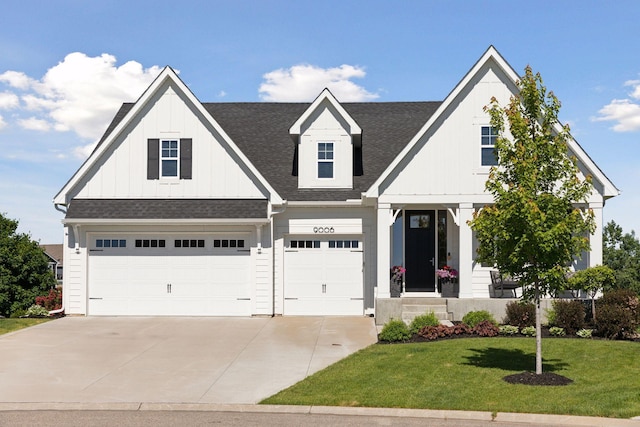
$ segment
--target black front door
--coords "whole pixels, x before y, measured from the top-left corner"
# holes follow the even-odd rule
[[[405,216],[405,264],[406,268],[405,279],[405,290],[408,292],[435,292],[435,254],[436,218],[434,209],[424,211],[406,211]]]

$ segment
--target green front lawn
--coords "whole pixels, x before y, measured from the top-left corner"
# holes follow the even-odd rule
[[[629,418],[640,415],[640,344],[633,342],[577,339],[543,339],[543,363],[545,371],[559,374],[574,380],[572,384],[565,386],[534,386],[510,384],[502,380],[504,376],[525,371],[535,371],[535,338],[469,338],[422,343],[383,345],[373,345],[311,376],[297,384],[261,402],[268,404],[388,407],[564,414]]]
[[[32,326],[49,321],[52,318],[0,318],[0,335],[4,334]]]

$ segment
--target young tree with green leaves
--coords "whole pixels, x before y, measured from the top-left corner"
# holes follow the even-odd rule
[[[0,213],[0,315],[7,317],[19,310],[25,310],[34,303],[37,296],[44,295],[56,284],[55,278],[48,265],[48,260],[41,247],[26,234],[17,232],[18,222],[8,218]]]
[[[575,289],[582,289],[588,294],[591,300],[591,306],[593,322],[596,323],[596,316],[595,297],[599,292],[611,290],[615,283],[616,278],[613,270],[605,265],[599,265],[597,266],[591,267],[578,271],[570,277],[569,282],[570,288]]]
[[[503,273],[517,278],[523,285],[523,298],[534,302],[536,307],[536,374],[542,374],[541,335],[541,314],[540,301],[546,294],[561,290],[565,286],[568,267],[574,258],[590,248],[588,235],[595,230],[593,213],[583,208],[592,190],[590,178],[580,179],[576,158],[569,155],[567,141],[571,138],[568,127],[560,125],[558,119],[560,101],[544,87],[540,73],[534,74],[528,66],[524,76],[518,83],[519,93],[511,97],[509,104],[502,108],[494,97],[486,110],[498,135],[495,145],[498,166],[492,168],[485,187],[494,197],[494,204],[483,207],[469,223],[479,241],[478,258],[480,262],[493,264]]]

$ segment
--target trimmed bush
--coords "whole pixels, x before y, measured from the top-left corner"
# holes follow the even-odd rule
[[[407,341],[411,338],[411,333],[409,329],[405,323],[401,320],[395,319],[390,319],[384,326],[378,337],[380,341],[392,342],[396,342]]]
[[[550,335],[555,336],[565,336],[566,334],[565,330],[563,328],[559,327],[551,327],[549,330]]]
[[[491,323],[495,326],[497,326],[497,322],[491,313],[485,310],[481,310],[479,311],[473,311],[469,312],[463,317],[462,322],[469,326],[471,328],[475,328],[480,322],[487,321]]]
[[[27,317],[48,317],[49,315],[49,310],[41,306],[37,305],[34,304],[27,309],[25,313],[26,318]]]
[[[603,337],[611,339],[625,339],[634,336],[637,328],[640,324],[640,314],[638,297],[633,291],[626,289],[619,289],[613,291],[607,292],[601,299],[596,301],[596,307],[597,317],[594,334]]]
[[[531,303],[516,301],[511,301],[506,306],[506,315],[504,319],[504,323],[509,325],[516,326],[521,329],[530,326],[534,326],[535,322],[535,305]]]
[[[519,333],[519,329],[517,326],[509,325],[504,325],[499,327],[499,331],[501,335],[515,335]]]
[[[526,335],[524,336],[535,337],[536,335],[536,328],[533,326],[529,326],[521,329],[521,334]]]
[[[473,333],[478,335],[482,337],[491,337],[499,335],[499,329],[497,325],[493,322],[489,320],[482,320],[473,327]]]
[[[50,311],[53,310],[60,309],[62,306],[62,292],[58,289],[51,289],[47,296],[40,296],[36,297],[35,301],[36,305],[42,306],[43,307]]]
[[[577,331],[576,335],[579,337],[584,338],[592,338],[593,329],[582,329],[578,331]]]
[[[434,312],[430,312],[423,315],[416,316],[410,324],[409,329],[412,334],[417,334],[423,327],[428,326],[438,326],[440,323]]]
[[[585,328],[585,314],[584,305],[581,301],[575,300],[554,300],[552,304],[555,315],[553,325],[564,329],[567,334],[574,335],[579,330]]]

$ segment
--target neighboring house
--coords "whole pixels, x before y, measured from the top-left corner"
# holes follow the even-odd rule
[[[311,103],[201,103],[170,67],[166,67],[136,103],[123,105],[92,154],[55,197],[56,207],[66,211],[64,299],[66,313],[93,315],[373,315],[377,306],[390,300],[390,268],[401,263],[407,268],[403,296],[438,297],[435,269],[447,264],[459,270],[459,299],[489,298],[490,269],[474,262],[475,240],[467,223],[475,211],[493,200],[483,188],[491,165],[495,163],[489,115],[482,110],[494,95],[504,106],[515,91],[519,76],[491,46],[442,102],[341,103],[326,89]],[[598,227],[591,239],[592,249],[578,264],[578,268],[602,263],[602,211],[605,200],[618,194],[618,190],[573,139],[568,148],[577,158],[582,175],[592,175],[595,188],[587,206],[594,211]]]
[[[63,278],[63,267],[64,255],[63,244],[44,244],[40,246],[49,260],[49,267],[54,274],[59,284],[62,284]]]

